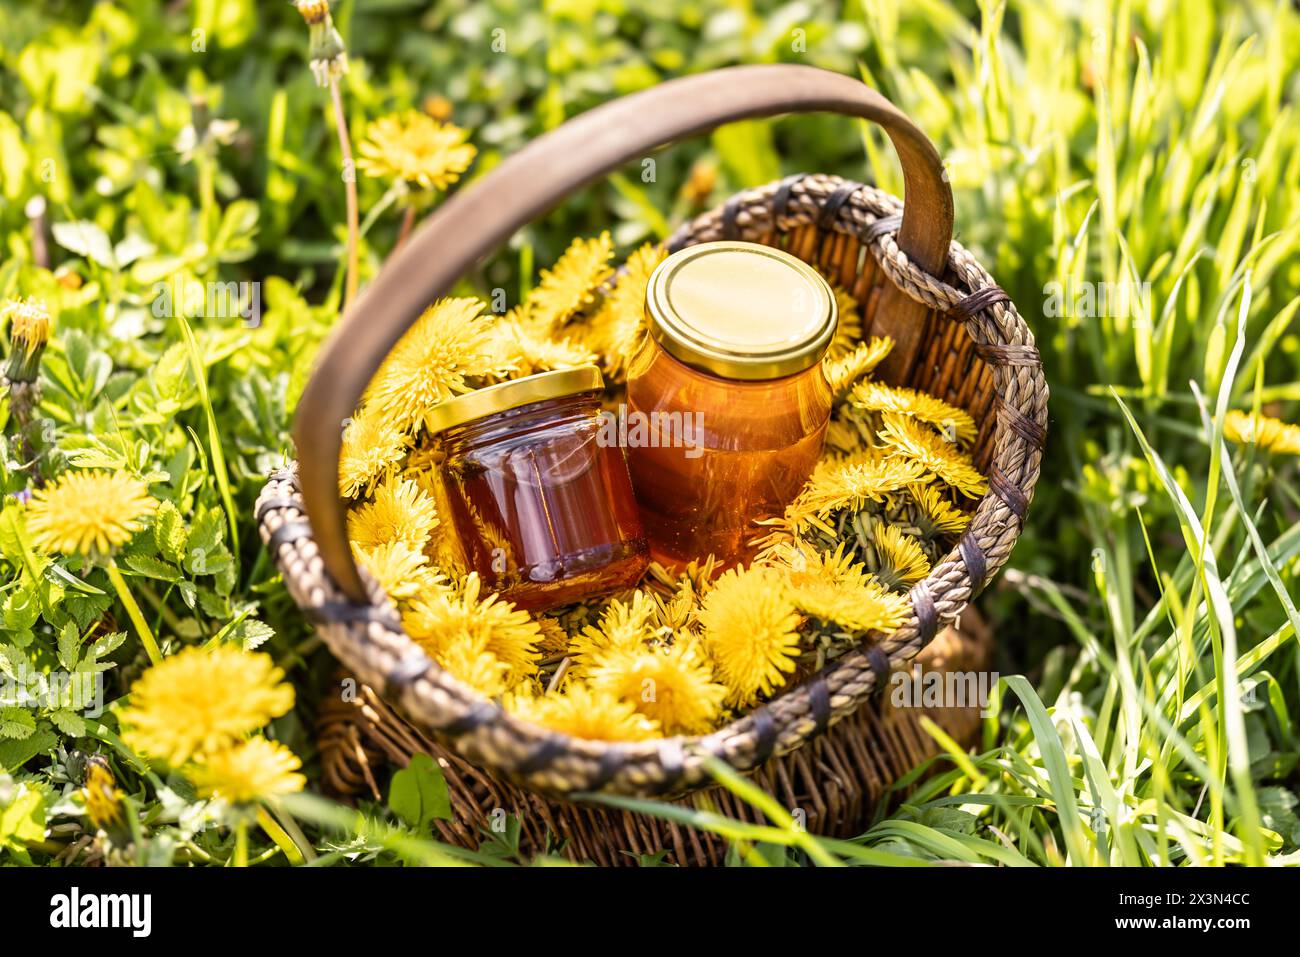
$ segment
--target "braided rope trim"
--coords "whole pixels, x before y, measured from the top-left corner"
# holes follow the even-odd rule
[[[258,500],[259,529],[295,600],[313,621],[336,657],[419,724],[455,747],[466,759],[534,791],[560,796],[593,791],[633,795],[683,793],[709,783],[707,760],[714,757],[743,772],[770,758],[796,749],[871,699],[887,678],[886,666],[912,659],[944,625],[952,623],[970,599],[1005,562],[1017,538],[1038,477],[1047,422],[1048,389],[1030,330],[1009,298],[968,251],[954,241],[950,246],[948,274],[956,286],[922,271],[909,261],[896,243],[901,201],[875,188],[819,174],[794,177],[737,194],[723,206],[694,220],[669,240],[669,249],[732,235],[744,239],[813,224],[860,240],[886,277],[913,299],[962,322],[982,359],[991,367],[998,400],[989,493],[982,498],[961,540],[911,592],[912,614],[897,631],[864,642],[794,689],[709,735],[615,743],[569,738],[515,718],[434,664],[403,631],[388,597],[363,570],[371,606],[356,606],[329,580],[312,537],[292,466],[271,477]]]

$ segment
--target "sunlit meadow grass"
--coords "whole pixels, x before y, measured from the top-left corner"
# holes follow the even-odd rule
[[[1300,863],[1297,772],[1300,651],[1296,602],[1300,539],[1296,459],[1224,442],[1225,412],[1260,410],[1295,423],[1300,412],[1300,121],[1300,16],[1285,0],[983,0],[849,0],[836,10],[759,2],[705,15],[698,3],[612,4],[602,17],[584,17],[579,4],[445,3],[429,14],[343,1],[334,16],[353,57],[343,94],[352,127],[437,90],[456,104],[456,120],[475,130],[480,173],[522,142],[592,104],[688,70],[778,58],[856,72],[906,109],[941,148],[957,202],[958,237],[1010,292],[1035,332],[1052,388],[1050,444],[1029,521],[1008,567],[980,601],[997,634],[1001,674],[979,744],[969,754],[931,725],[945,753],[902,783],[865,835],[841,842],[805,835],[793,813],[723,766],[718,779],[765,813],[762,826],[646,801],[602,799],[726,835],[737,863],[912,865],[938,861],[999,865]],[[150,478],[180,538],[122,559],[127,583],[164,648],[233,642],[269,651],[297,688],[301,708],[272,724],[274,735],[304,757],[315,782],[309,716],[333,669],[259,547],[250,508],[263,475],[291,454],[287,426],[316,348],[339,312],[348,248],[335,128],[304,64],[305,39],[292,8],[260,14],[250,0],[163,14],[161,2],[119,4],[5,4],[0,12],[1,296],[40,294],[58,308],[58,329],[45,358],[44,444],[54,466],[132,470]],[[572,236],[609,227],[623,246],[665,234],[702,205],[679,192],[694,161],[717,174],[710,201],[789,172],[820,171],[868,177],[901,196],[901,178],[884,139],[835,117],[740,125],[661,155],[652,181],[629,169],[527,230],[471,280],[482,287],[526,285],[533,262],[551,262]],[[18,784],[39,790],[51,821],[65,819],[81,750],[110,754],[135,824],[136,860],[222,863],[239,853],[206,812],[128,750],[107,721],[76,726],[44,713],[30,730],[6,713],[0,800]],[[102,614],[128,620],[97,570],[38,567],[8,518],[0,522],[6,661],[118,661],[120,689],[140,673],[142,656],[85,629]],[[498,864],[513,859],[511,832],[478,853],[441,846],[378,802],[352,810],[306,793],[261,809],[250,860]],[[173,276],[262,280],[261,324],[153,315],[149,289]],[[398,234],[393,193],[361,179],[360,277],[370,279]],[[75,828],[57,840],[0,836],[0,857],[52,859],[75,841]],[[57,273],[34,269],[33,216],[48,219]],[[27,487],[16,441],[0,457],[4,492]],[[508,55],[472,42],[499,21],[510,24]],[[194,55],[190,31],[202,28],[212,50]],[[206,108],[240,129],[204,125]],[[1099,308],[1098,292],[1135,294]],[[788,40],[806,26],[804,52]]]
[[[992,864],[1151,864],[1300,863],[1294,789],[1298,742],[1291,717],[1300,701],[1295,572],[1300,547],[1294,462],[1225,444],[1222,422],[1229,407],[1289,412],[1298,393],[1295,324],[1300,276],[1300,128],[1294,114],[1298,20],[1287,4],[983,3],[977,28],[947,3],[863,5],[877,55],[868,75],[909,108],[941,145],[958,200],[962,240],[981,252],[1031,320],[1053,385],[1052,435],[1030,523],[1002,583],[1029,605],[999,601],[998,640],[1012,645],[1013,668],[1034,676],[1005,678],[977,753],[967,755],[950,740],[937,770],[855,844],[879,853]],[[1127,310],[1091,310],[1082,296],[1052,297],[1052,289],[1144,288]],[[901,35],[950,51],[942,68],[912,69],[891,40]],[[1047,650],[1026,640],[1046,616],[1060,622],[1070,643]],[[865,141],[879,180],[898,185],[886,153],[871,133]],[[726,832],[705,816],[698,825]]]

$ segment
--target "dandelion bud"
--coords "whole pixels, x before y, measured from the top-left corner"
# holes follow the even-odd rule
[[[717,169],[714,164],[706,160],[699,160],[691,168],[688,180],[682,187],[682,196],[694,205],[701,205],[706,202],[713,191],[717,175]]]
[[[0,308],[0,320],[8,319],[11,350],[6,374],[10,381],[16,383],[31,383],[36,381],[41,355],[49,339],[51,328],[51,319],[46,305],[39,300],[28,299],[23,301],[7,300]]]
[[[440,122],[445,122],[451,119],[453,112],[453,104],[444,96],[437,94],[431,94],[423,100],[422,107],[427,115]]]
[[[115,780],[107,761],[96,754],[89,759],[84,788],[84,797],[86,813],[93,825],[99,829],[106,829],[122,819],[121,792],[117,789]]]
[[[328,0],[295,0],[295,6],[311,30],[309,51],[310,67],[318,85],[322,87],[328,86],[331,80],[345,74],[348,70],[346,47],[340,35],[333,24]]]

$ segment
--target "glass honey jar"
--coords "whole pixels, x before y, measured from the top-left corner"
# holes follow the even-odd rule
[[[628,417],[643,423],[647,441],[628,442],[628,460],[653,559],[674,566],[712,554],[726,565],[748,560],[754,552],[751,542],[762,533],[756,521],[779,515],[805,484],[821,454],[833,399],[820,364],[837,327],[837,306],[830,286],[814,268],[780,249],[745,242],[712,242],[687,247],[666,258],[652,275],[647,288],[645,315],[648,335],[628,368]]]
[[[487,587],[522,608],[536,611],[634,584],[648,564],[648,553],[622,447],[605,440],[600,402],[604,384],[598,367],[588,366],[538,374],[492,386],[441,403],[428,414],[426,424],[435,437],[441,509],[448,515],[467,568],[478,572]]]

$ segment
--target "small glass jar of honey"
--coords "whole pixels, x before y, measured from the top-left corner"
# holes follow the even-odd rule
[[[426,423],[437,444],[441,508],[448,516],[468,569],[477,571],[487,587],[518,606],[530,610],[549,608],[634,584],[648,564],[648,553],[622,447],[605,440],[600,402],[604,384],[598,367],[587,366],[538,374],[489,387],[443,402],[429,413]]]
[[[779,515],[805,484],[822,452],[833,397],[820,365],[837,327],[837,306],[830,286],[814,268],[786,252],[751,242],[713,242],[687,247],[666,258],[651,277],[646,296],[647,337],[628,369],[628,416],[643,423],[647,441],[628,443],[628,462],[653,558],[672,566],[712,554],[726,564],[747,560],[753,552],[750,542],[761,533],[757,520]]]

